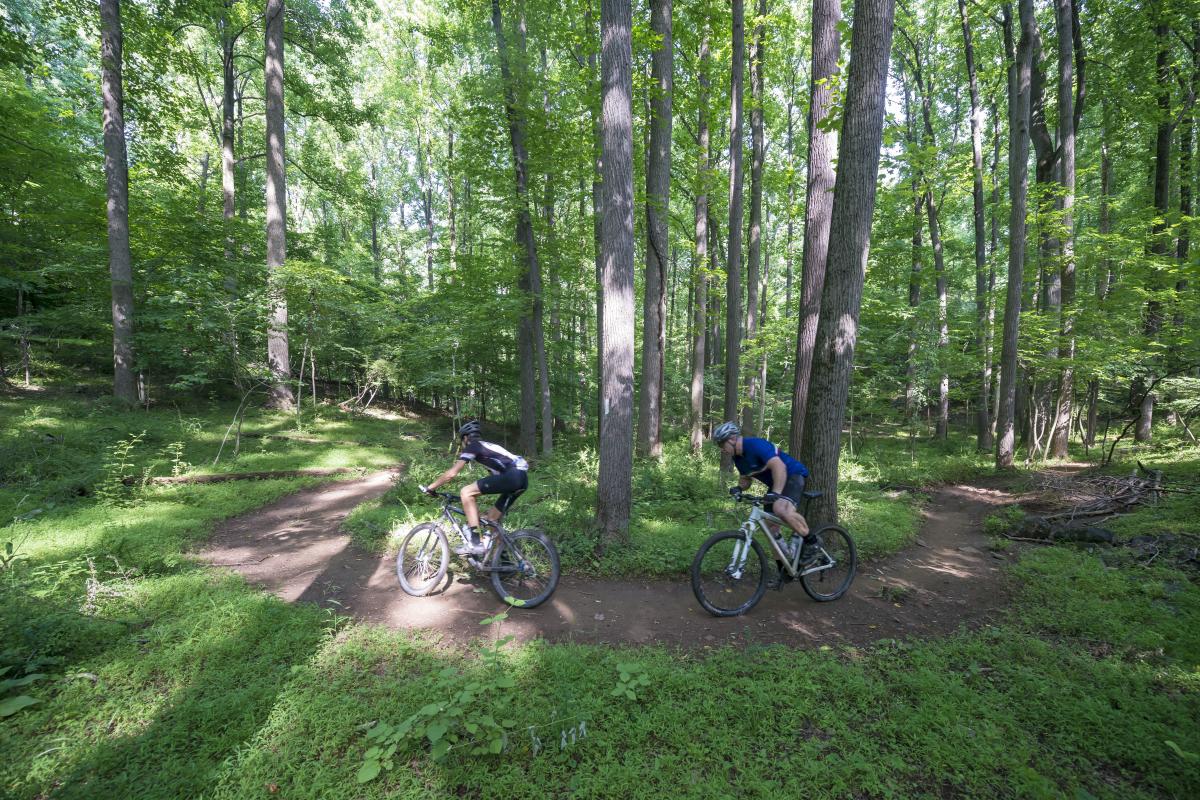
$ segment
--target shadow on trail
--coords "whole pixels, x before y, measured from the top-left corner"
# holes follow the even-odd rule
[[[690,650],[777,643],[804,647],[838,642],[864,644],[881,639],[941,635],[988,620],[1006,602],[1001,566],[1011,556],[989,552],[981,521],[997,507],[1012,500],[1004,491],[972,486],[946,486],[933,490],[916,545],[888,558],[861,564],[854,584],[844,597],[832,603],[813,602],[795,582],[771,592],[745,617],[713,618],[698,606],[687,578],[598,580],[565,574],[554,596],[536,609],[511,609],[505,629],[519,640],[612,644],[658,644]],[[398,587],[393,557],[370,554],[353,545],[337,525],[355,502],[385,491],[389,479],[380,475],[302,492],[257,513],[231,521],[204,554],[212,563],[225,564],[285,599],[319,603],[356,619],[405,630],[418,630],[441,636],[444,645],[464,646],[481,635],[478,621],[508,607],[491,590],[488,578],[453,558],[447,584],[427,597],[409,597]]]

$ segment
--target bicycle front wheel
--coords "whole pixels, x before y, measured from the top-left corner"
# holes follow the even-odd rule
[[[502,600],[511,605],[524,608],[531,608],[540,604],[550,597],[556,588],[560,572],[559,556],[553,543],[543,532],[535,530],[519,530],[507,534],[496,545],[491,566],[491,580],[494,591]]]
[[[691,580],[694,593],[701,606],[712,615],[721,617],[742,615],[754,607],[762,597],[766,589],[767,559],[759,542],[751,538],[748,548],[745,534],[739,531],[726,531],[714,534],[701,546],[694,559],[691,569]]]
[[[856,547],[849,533],[838,525],[828,525],[815,532],[820,549],[819,555],[814,562],[803,567],[802,573],[819,566],[820,570],[801,575],[800,581],[807,594],[817,602],[826,602],[838,599],[847,591],[855,575],[857,564]]]
[[[396,573],[402,589],[408,594],[414,596],[426,596],[444,579],[448,567],[450,552],[446,535],[439,524],[431,522],[418,525],[411,529],[402,541],[396,559]]]

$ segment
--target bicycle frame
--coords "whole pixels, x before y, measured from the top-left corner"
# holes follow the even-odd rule
[[[480,556],[467,556],[468,562],[478,570],[489,572],[502,572],[517,571],[520,566],[494,568],[489,565],[491,555],[498,544],[502,543],[512,548],[512,543],[504,527],[498,522],[481,515],[480,520],[481,526],[493,527],[495,534],[491,538],[488,549]],[[465,517],[465,511],[461,508],[452,504],[449,498],[443,497],[442,514],[444,518],[463,543],[468,542],[463,527],[455,515]]]
[[[738,529],[744,534],[744,541],[735,547],[733,557],[727,570],[733,577],[740,577],[751,549],[751,542],[756,531],[760,529],[769,543],[776,559],[781,563],[789,576],[795,578],[829,569],[837,563],[822,546],[821,551],[826,561],[800,571],[800,551],[793,557],[788,557],[781,547],[783,536],[777,537],[772,534],[769,524],[789,529],[782,519],[754,504],[748,518]]]

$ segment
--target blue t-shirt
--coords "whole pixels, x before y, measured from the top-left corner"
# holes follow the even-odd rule
[[[743,454],[734,456],[733,461],[740,474],[744,476],[749,475],[771,487],[773,483],[770,470],[766,469],[767,462],[772,458],[778,456],[785,466],[788,475],[799,474],[805,477],[809,474],[807,468],[799,461],[789,455],[773,444],[763,439],[745,437],[742,441]]]

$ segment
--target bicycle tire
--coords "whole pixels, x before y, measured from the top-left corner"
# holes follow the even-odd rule
[[[820,558],[825,560],[832,559],[833,565],[828,569],[801,575],[800,582],[806,593],[814,600],[820,602],[830,602],[843,596],[851,584],[855,576],[857,565],[856,547],[850,534],[843,528],[837,525],[826,525],[815,532],[823,544],[823,551]],[[815,564],[804,567],[809,570]]]
[[[744,570],[736,577],[729,575],[727,568],[733,561],[735,540],[745,540],[745,534],[740,531],[723,531],[712,535],[699,548],[691,566],[691,580],[693,591],[700,605],[711,614],[718,617],[739,616],[748,612],[761,600],[766,588],[768,560],[758,540],[751,539],[753,554],[745,556]],[[726,605],[731,598],[724,598],[724,594],[741,594],[748,589],[750,597],[735,605]],[[727,550],[721,546],[726,543]]]
[[[445,577],[449,565],[450,549],[445,532],[437,522],[426,522],[413,527],[402,540],[396,558],[396,574],[402,589],[411,596],[422,597],[430,593]]]
[[[553,543],[542,531],[523,529],[507,533],[507,543],[502,539],[496,545],[492,559],[491,583],[496,594],[507,604],[522,608],[533,608],[547,600],[556,589],[560,574],[560,562],[557,550]],[[514,572],[513,565],[520,565]]]

